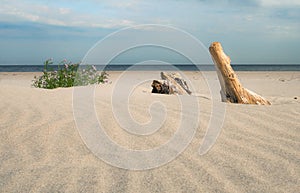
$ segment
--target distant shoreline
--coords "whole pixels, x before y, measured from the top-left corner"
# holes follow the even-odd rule
[[[166,71],[170,70],[172,71],[176,70],[189,71],[214,71],[215,69],[214,65],[198,65],[198,66],[187,64],[182,65],[178,64],[172,65],[126,65],[115,64],[113,65],[96,65],[97,70],[114,71],[123,71],[127,70],[134,71],[161,71],[166,70]],[[233,69],[236,71],[300,71],[300,64],[232,64]],[[42,72],[45,66],[42,65],[0,65],[0,72]],[[53,69],[56,70],[57,66],[53,64]]]

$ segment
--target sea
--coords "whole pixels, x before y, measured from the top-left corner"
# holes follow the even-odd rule
[[[199,65],[185,64],[163,65],[141,65],[119,64],[110,64],[103,66],[99,65],[95,65],[96,69],[100,69],[103,71],[123,71],[127,70],[134,71],[167,71],[171,70],[194,71],[214,71],[216,66],[209,64],[211,65],[205,65],[203,64]],[[300,71],[300,64],[231,64],[232,68],[236,71]],[[12,65],[0,64],[0,72],[41,72],[45,69],[43,65]],[[54,69],[52,70],[57,70],[57,66],[54,65],[50,67]],[[85,67],[82,64],[81,67]]]

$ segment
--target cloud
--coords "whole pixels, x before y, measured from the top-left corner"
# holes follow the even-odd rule
[[[59,10],[60,14],[65,15],[66,14],[70,14],[71,13],[71,9],[69,8],[59,8]]]
[[[299,23],[300,19],[300,0],[294,0],[193,0],[153,0],[149,1],[145,0],[130,0],[126,1],[112,0],[84,0],[79,1],[67,0],[54,1],[44,0],[1,0],[0,13],[0,40],[13,41],[14,39],[34,42],[40,39],[46,42],[49,37],[49,44],[54,41],[58,40],[63,42],[68,41],[73,42],[81,38],[80,44],[88,46],[82,42],[94,40],[109,34],[111,32],[121,28],[135,25],[152,23],[157,24],[168,25],[182,29],[192,34],[208,45],[213,41],[218,41],[225,42],[228,47],[232,47],[236,53],[242,54],[238,48],[242,46],[253,47],[257,49],[249,50],[249,55],[256,55],[264,52],[276,46],[276,42],[283,42],[289,52],[289,42],[294,42],[294,50],[299,50],[300,40],[300,27]],[[256,44],[263,45],[263,50],[258,53]],[[285,56],[281,53],[275,53],[276,56]],[[7,44],[1,43],[0,47]],[[11,50],[18,49],[12,47]]]
[[[139,1],[137,0],[124,1],[114,0],[110,0],[112,1],[108,1],[111,5],[112,7],[123,8],[123,9],[126,8],[126,9],[130,8],[134,9],[139,5]]]
[[[223,6],[223,5],[240,6],[242,7],[247,6],[253,6],[260,7],[258,6],[267,7],[277,7],[279,6],[284,7],[282,6],[289,7],[298,6],[300,5],[300,1],[298,0],[198,0],[198,2],[200,2],[208,4],[213,4]]]
[[[15,0],[8,1],[4,0],[3,6],[0,7],[0,21],[4,22],[8,21],[15,22],[25,21],[43,23],[52,25],[65,26],[100,27],[109,28],[124,27],[134,25],[135,22],[121,17],[110,15],[109,12],[113,13],[112,9],[107,9],[107,7],[102,8],[98,5],[88,5],[95,8],[92,9],[84,10],[84,7],[79,6],[82,4],[75,5],[77,4],[75,3],[65,6],[59,4],[54,4],[46,5],[42,3],[38,3],[34,1],[27,1],[27,2]],[[109,6],[121,6],[121,4],[115,5],[115,4]],[[126,6],[130,6],[128,3]]]
[[[192,0],[188,1],[178,0],[168,0],[164,1],[154,0],[150,2],[141,0],[118,1],[116,0],[91,0],[79,1],[63,0],[59,1],[33,0],[24,1],[18,0],[3,0],[4,2],[0,8],[0,21],[5,22],[21,22],[26,21],[58,26],[103,28],[112,29],[120,28],[142,24],[151,23],[175,26],[187,30],[191,32],[220,34],[239,33],[245,33],[264,34],[271,29],[275,29],[280,34],[292,33],[291,36],[298,36],[294,34],[299,28],[300,12],[298,7],[299,1],[287,0],[283,1],[263,0]],[[278,26],[272,28],[267,26]],[[297,27],[289,27],[294,25]]]
[[[264,6],[268,7],[273,6],[277,6],[275,7],[282,6],[280,7],[285,6],[285,7],[288,6],[286,7],[300,6],[300,1],[298,0],[260,0],[261,5]]]
[[[153,23],[157,24],[170,25],[192,31],[198,31],[199,27],[204,32],[208,32],[220,33],[222,30],[224,33],[254,31],[267,30],[265,26],[282,26],[275,29],[281,30],[286,32],[289,26],[294,25],[299,26],[294,28],[299,29],[300,12],[299,10],[300,0],[287,0],[283,1],[265,0],[192,0],[188,1],[178,0],[168,0],[164,1],[154,0],[150,2],[141,0],[118,1],[116,0],[91,0],[79,1],[63,0],[59,1],[33,0],[24,1],[18,0],[2,0],[4,1],[0,9],[0,21],[5,22],[21,22],[26,21],[61,26],[90,27],[105,28],[112,29],[126,27],[140,24]],[[290,30],[292,34],[295,30]]]
[[[225,5],[236,6],[257,6],[261,3],[260,2],[259,0],[242,0],[244,1],[238,0],[198,0],[199,2],[207,4],[223,6]]]

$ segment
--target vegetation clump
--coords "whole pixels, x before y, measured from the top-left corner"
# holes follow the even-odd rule
[[[38,88],[52,89],[60,87],[64,87],[83,86],[94,84],[107,83],[108,78],[108,74],[104,71],[99,73],[94,65],[87,65],[83,68],[79,68],[79,63],[75,64],[66,60],[59,63],[56,70],[54,70],[52,65],[53,63],[52,59],[49,59],[44,62],[44,68],[43,73],[40,77],[35,76],[33,81],[32,86]]]

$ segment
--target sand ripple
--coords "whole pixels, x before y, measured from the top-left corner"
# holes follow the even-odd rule
[[[144,171],[130,171],[113,167],[100,160],[90,152],[81,139],[73,119],[72,104],[72,89],[60,89],[52,91],[33,89],[28,87],[7,85],[4,80],[0,85],[1,92],[0,102],[0,192],[152,192],[298,192],[300,181],[300,125],[298,120],[300,113],[300,103],[291,97],[296,93],[291,93],[287,96],[277,96],[273,93],[265,93],[276,104],[268,107],[228,104],[224,125],[220,135],[212,149],[206,155],[200,156],[198,150],[205,133],[210,114],[210,100],[199,97],[199,103],[201,107],[201,116],[196,135],[186,150],[178,157],[170,163],[155,169]],[[107,131],[111,138],[121,145],[135,149],[153,148],[166,142],[175,131],[173,126],[178,124],[178,116],[180,112],[177,107],[170,106],[169,118],[158,133],[145,137],[140,138],[126,133],[113,121],[113,117],[110,111],[109,95],[105,92],[113,87],[98,86],[96,98],[100,97],[96,104],[98,115],[106,118],[103,124],[111,128]],[[174,96],[165,97],[153,96],[148,92],[139,92],[148,88],[143,87],[135,92],[142,94],[134,95],[135,99],[131,109],[134,116],[141,121],[149,120],[149,114],[145,113],[151,101],[155,98],[171,103],[177,100]],[[299,79],[294,79],[284,84],[299,84]],[[270,75],[266,81],[276,79]],[[251,80],[247,83],[251,86]],[[277,82],[270,86],[276,86]]]

